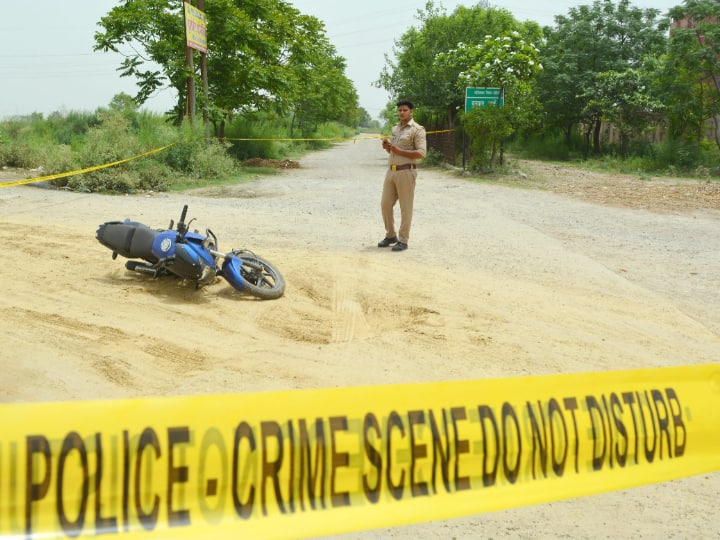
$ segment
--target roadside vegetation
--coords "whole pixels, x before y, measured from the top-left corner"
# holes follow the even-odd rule
[[[275,169],[247,164],[250,158],[261,157],[267,160],[281,160],[299,156],[306,152],[331,146],[333,140],[354,137],[359,129],[332,122],[323,124],[305,138],[291,136],[289,120],[281,118],[270,119],[263,112],[226,125],[226,139],[208,138],[202,125],[186,122],[177,127],[169,123],[164,115],[139,110],[130,96],[119,94],[107,108],[101,108],[92,113],[78,112],[53,113],[46,118],[39,114],[0,121],[0,164],[4,167],[24,170],[31,177],[61,176],[49,181],[53,185],[83,192],[107,192],[124,193],[186,189],[214,184],[218,185],[253,180],[259,175],[275,173]],[[62,173],[73,173],[85,169],[92,170],[62,177]]]
[[[444,131],[454,142],[453,157],[433,147],[425,163],[431,165],[451,160],[477,173],[502,174],[507,168],[506,156],[560,162],[635,175],[675,175],[720,178],[720,4],[712,0],[686,0],[668,13],[634,7],[629,0],[602,0],[572,8],[548,27],[516,20],[510,12],[483,1],[448,12],[431,0],[417,14],[417,22],[398,39],[375,84],[393,96],[381,118],[373,119],[359,106],[357,92],[345,73],[345,61],[328,40],[321,20],[302,14],[284,0],[264,0],[239,6],[234,0],[206,1],[209,85],[197,94],[197,109],[188,106],[189,81],[203,89],[197,59],[192,70],[185,62],[183,16],[174,0],[121,3],[100,20],[95,49],[123,54],[120,71],[137,82],[137,96],[118,94],[108,106],[94,111],[68,111],[2,119],[0,123],[0,166],[31,170],[35,176],[59,175],[52,183],[78,191],[121,192],[180,189],[216,183],[240,182],[271,171],[246,165],[251,158],[288,159],[364,132],[386,132],[395,118],[395,99],[406,98],[416,102],[415,118],[430,130]],[[171,88],[178,94],[177,105],[165,114],[148,113],[141,107],[154,92]],[[498,88],[503,101],[467,108],[465,88]],[[61,174],[91,168],[81,174]]]
[[[489,8],[489,2],[478,2],[472,7],[459,7],[450,15],[431,1],[418,17],[418,25],[405,32],[395,45],[395,59],[388,59],[378,82],[392,95],[406,96],[423,105],[414,116],[431,128],[457,127],[456,149],[465,146],[469,168],[479,171],[492,171],[503,165],[505,151],[521,157],[609,166],[627,172],[719,176],[720,166],[720,4],[712,0],[686,0],[663,15],[656,9],[638,9],[628,0],[597,0],[570,9],[566,15],[556,17],[554,25],[542,28],[532,21],[518,22],[508,10]],[[499,88],[504,96],[503,104],[473,107],[466,113],[465,88]]]

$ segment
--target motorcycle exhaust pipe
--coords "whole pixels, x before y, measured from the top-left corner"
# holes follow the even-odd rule
[[[126,269],[143,274],[148,274],[154,278],[158,278],[158,273],[156,269],[146,264],[135,261],[126,261]]]

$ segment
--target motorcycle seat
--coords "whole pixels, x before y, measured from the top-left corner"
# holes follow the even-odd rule
[[[137,222],[123,221],[125,222],[108,222],[100,226],[96,234],[98,241],[102,244],[126,258],[141,258],[150,262],[157,262],[157,258],[152,252],[152,247],[155,237],[162,232]]]

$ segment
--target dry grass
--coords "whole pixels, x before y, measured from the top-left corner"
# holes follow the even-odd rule
[[[643,209],[655,212],[666,213],[713,209],[720,209],[720,181],[677,178],[660,178],[642,179],[635,176],[609,173],[602,173],[564,166],[533,161],[520,161],[519,166],[528,177],[552,192],[599,204]]]

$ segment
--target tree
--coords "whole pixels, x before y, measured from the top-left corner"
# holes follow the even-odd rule
[[[340,87],[345,100],[344,107],[329,108],[328,117],[341,118],[347,109],[355,111],[358,105],[352,84],[344,75],[344,61],[328,43],[323,24],[314,17],[303,15],[289,3],[282,0],[213,0],[205,3],[208,37],[209,102],[201,104],[207,107],[217,136],[222,136],[225,121],[234,115],[257,110],[293,111],[299,104],[298,85]],[[138,78],[139,91],[135,99],[140,106],[157,90],[169,86],[178,93],[178,102],[174,112],[180,120],[186,104],[186,80],[188,76],[198,77],[197,69],[191,73],[186,65],[182,5],[175,0],[127,0],[111,10],[99,23],[103,30],[95,34],[95,50],[116,51],[131,49],[121,66],[121,75]],[[158,70],[148,69],[149,64],[159,66]],[[327,71],[312,66],[333,67]]]
[[[123,77],[136,77],[138,86],[138,93],[134,98],[138,105],[141,105],[160,88],[167,86],[174,88],[178,94],[178,110],[183,111],[185,78],[183,36],[183,23],[178,4],[169,0],[147,0],[142,2],[128,1],[112,9],[98,24],[105,30],[96,32],[94,50],[113,51],[121,54],[125,57],[118,70]],[[147,67],[152,64],[162,67],[163,71]],[[130,53],[125,48],[121,52],[121,47],[129,47]]]
[[[497,107],[488,106],[481,110],[471,111],[466,116],[465,128],[473,137],[477,156],[484,156],[489,147],[489,155],[486,160],[490,167],[494,166],[498,145],[518,129],[530,123],[537,104],[533,98],[532,87],[536,76],[543,67],[538,61],[538,48],[535,43],[528,41],[517,31],[512,31],[506,36],[486,36],[483,42],[477,45],[468,45],[460,42],[455,49],[437,55],[436,64],[446,67],[449,72],[460,71],[454,86],[458,92],[464,92],[465,87],[499,87],[499,95]],[[504,105],[500,107],[500,96],[505,96]]]
[[[313,48],[315,54],[309,55],[303,50],[301,59],[295,56],[292,69],[293,81],[290,87],[293,119],[302,130],[312,129],[319,123],[330,121],[337,121],[350,126],[357,126],[360,118],[359,99],[353,84],[344,74],[346,66],[344,59],[336,54],[334,47],[326,40],[322,42],[317,42]],[[315,73],[322,73],[322,77],[318,77]]]
[[[625,158],[628,154],[630,137],[641,135],[650,124],[660,122],[660,114],[664,107],[658,99],[654,98],[650,90],[650,74],[641,69],[629,69],[621,73],[613,71],[599,73],[596,82],[596,87],[592,95],[581,97],[587,100],[587,108],[604,111],[602,119],[618,130],[620,142],[620,155]]]
[[[617,5],[609,0],[597,0],[591,5],[584,5],[570,9],[568,15],[555,17],[555,27],[546,27],[544,31],[546,38],[545,45],[541,49],[541,62],[545,68],[538,78],[539,99],[543,104],[550,126],[562,129],[565,133],[568,145],[573,128],[579,124],[584,125],[587,151],[591,141],[595,151],[600,152],[600,132],[603,119],[611,113],[607,107],[612,108],[613,97],[608,95],[604,100],[592,99],[600,93],[604,73],[611,72],[622,74],[629,70],[640,68],[645,57],[661,55],[667,40],[663,31],[664,21],[658,20],[659,10],[633,8],[628,0],[620,0]],[[605,85],[603,89],[605,93],[613,89],[622,93],[622,88]],[[617,95],[615,101],[622,101],[622,95]]]
[[[682,6],[678,6],[670,10],[670,15],[677,24],[671,29],[668,51],[662,62],[658,72],[658,83],[663,99],[667,105],[671,137],[693,142],[698,144],[705,139],[705,127],[711,122],[713,137],[716,145],[720,150],[720,127],[718,118],[720,114],[720,4],[711,0],[686,0]]]
[[[387,90],[393,99],[406,98],[421,104],[424,110],[447,116],[450,124],[464,104],[464,91],[458,91],[457,81],[462,70],[460,66],[435,62],[437,55],[456,49],[459,43],[474,45],[483,43],[486,35],[501,36],[517,30],[525,37],[533,36],[539,38],[542,32],[536,22],[518,23],[508,10],[489,8],[487,2],[480,2],[470,8],[460,6],[450,15],[435,6],[434,2],[427,1],[424,12],[418,10],[417,17],[421,27],[408,29],[395,44],[394,51],[396,59],[393,63],[386,54],[386,64],[381,73],[376,85]]]
[[[364,128],[369,128],[373,129],[379,127],[379,122],[373,119],[368,112],[364,108],[360,108],[359,113],[358,126]]]

